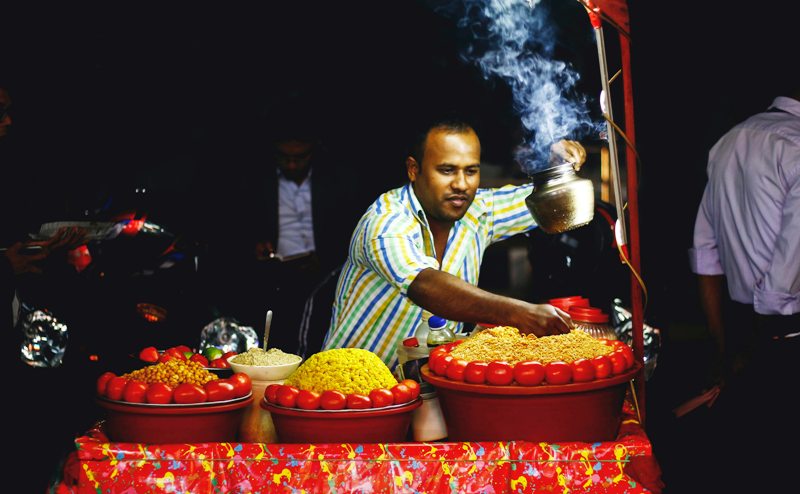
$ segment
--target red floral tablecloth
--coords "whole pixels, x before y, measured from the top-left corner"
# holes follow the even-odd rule
[[[622,493],[660,492],[663,486],[658,465],[652,454],[652,448],[633,411],[626,403],[621,430],[616,440],[596,443],[468,442],[373,444],[292,444],[219,443],[154,445],[109,442],[102,431],[101,424],[76,440],[76,450],[68,457],[57,491],[61,493],[114,493],[125,494],[137,492],[202,493],[344,492],[411,493],[599,492]]]

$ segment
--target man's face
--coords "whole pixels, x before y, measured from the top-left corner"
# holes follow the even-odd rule
[[[10,98],[6,90],[0,87],[0,138],[6,135],[8,128],[12,122],[10,114],[6,113],[7,108],[10,106],[11,102]]]
[[[440,129],[434,129],[429,132],[425,143],[423,161],[421,166],[412,158],[407,159],[407,171],[417,196],[429,220],[447,223],[452,223],[462,218],[474,199],[480,180],[480,142],[474,131],[455,133]]]
[[[305,179],[310,168],[310,164],[314,149],[314,144],[310,142],[295,140],[277,142],[275,148],[276,152],[275,156],[276,162],[282,173],[287,179],[300,182]]]

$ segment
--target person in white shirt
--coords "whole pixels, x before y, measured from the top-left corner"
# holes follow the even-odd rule
[[[794,469],[794,457],[780,453],[795,446],[800,438],[794,393],[800,378],[800,284],[800,91],[800,87],[789,96],[776,97],[768,109],[731,128],[710,150],[708,164],[708,181],[697,215],[690,257],[691,268],[698,276],[701,301],[719,356],[717,363],[721,392],[713,409],[718,415],[711,425],[712,433],[718,425],[713,448],[747,463],[742,475],[731,476],[732,488],[741,489],[743,481],[753,480],[763,493],[773,483],[786,488]],[[733,429],[722,424],[735,424]]]

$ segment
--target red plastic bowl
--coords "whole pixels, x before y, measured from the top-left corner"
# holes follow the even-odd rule
[[[235,442],[243,412],[253,401],[252,393],[247,396],[232,400],[188,405],[174,404],[162,405],[130,403],[97,398],[97,402],[105,411],[106,418],[104,428],[110,440],[117,442],[129,442],[151,444],[182,443]]]
[[[421,368],[422,377],[435,387],[440,401],[448,432],[448,441],[499,441],[522,440],[537,442],[566,442],[573,441],[594,442],[615,439],[621,422],[622,406],[629,380],[636,376],[641,364],[636,364],[622,374],[590,382],[555,385],[524,386],[518,385],[500,386],[473,384],[451,380],[432,374],[426,365]]]
[[[342,410],[307,410],[284,407],[270,403],[265,398],[261,403],[261,407],[270,412],[280,443],[381,443],[402,442],[406,440],[413,411],[422,404],[422,400],[418,398],[408,403],[379,408],[359,410],[346,409]]]

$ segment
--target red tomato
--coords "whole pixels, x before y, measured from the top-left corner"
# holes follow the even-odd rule
[[[359,394],[348,394],[346,400],[346,404],[347,408],[352,409],[368,409],[372,407],[372,400],[367,396]]]
[[[400,383],[405,385],[411,390],[412,394],[412,400],[417,398],[419,396],[421,389],[420,383],[412,379],[403,379]]]
[[[591,362],[594,367],[595,375],[596,379],[601,379],[608,378],[612,373],[612,365],[609,356],[605,355],[600,355],[591,359]]]
[[[320,393],[314,391],[308,390],[300,390],[297,396],[296,402],[296,406],[299,408],[309,410],[315,410],[320,408],[321,401],[321,397]]]
[[[442,346],[438,346],[440,347],[437,347],[432,350],[431,351],[429,355],[430,357],[437,356],[441,356],[445,355],[449,353],[447,349]]]
[[[238,372],[226,379],[234,386],[235,392],[235,397],[241,397],[246,395],[251,392],[252,387],[252,383],[250,377],[244,373]]]
[[[442,376],[446,376],[446,371],[449,364],[455,359],[451,355],[447,354],[436,359],[434,363],[434,366],[433,370],[437,375]]]
[[[104,396],[106,393],[106,387],[108,383],[112,378],[117,376],[111,372],[104,372],[98,379],[96,385],[97,396]]]
[[[606,344],[612,346],[616,349],[618,349],[624,347],[628,347],[628,345],[622,341],[620,340],[608,340]]]
[[[464,381],[473,384],[484,384],[486,381],[486,374],[488,366],[488,363],[480,361],[473,361],[468,363],[464,370]]]
[[[187,360],[187,359],[183,351],[180,350],[175,347],[173,347],[166,350],[165,350],[164,354],[180,360]]]
[[[209,365],[209,367],[214,368],[230,368],[230,363],[226,360],[221,358],[217,358],[219,359],[212,360]]]
[[[271,384],[266,387],[264,395],[270,403],[277,403],[277,392],[281,385],[279,384]]]
[[[154,346],[150,346],[141,350],[139,354],[139,359],[146,362],[154,363],[158,361],[159,355],[157,350]]]
[[[383,388],[377,388],[370,391],[369,396],[372,401],[372,406],[375,408],[379,408],[389,406],[394,403],[394,394],[389,389]]]
[[[107,398],[114,400],[121,400],[123,395],[124,389],[128,382],[128,379],[120,376],[115,376],[108,381],[105,392]]]
[[[227,363],[229,357],[231,357],[237,355],[237,352],[233,351],[229,351],[222,354],[219,358],[220,359],[221,359]]]
[[[276,396],[277,404],[286,407],[295,407],[300,390],[294,386],[282,385],[277,391]]]
[[[446,370],[446,377],[452,380],[459,381],[463,381],[464,377],[465,369],[468,363],[465,359],[454,359],[448,366]]]
[[[320,405],[322,409],[329,410],[339,410],[345,408],[347,401],[347,397],[342,392],[335,390],[325,390],[320,397]]]
[[[147,403],[158,404],[167,404],[172,402],[173,396],[173,389],[165,383],[151,383],[148,387],[146,394],[146,399]]]
[[[123,391],[123,395],[122,397],[124,401],[134,403],[144,403],[146,400],[147,384],[143,382],[131,380],[126,385]]]
[[[545,369],[544,365],[537,361],[522,361],[515,364],[513,371],[513,377],[516,382],[524,386],[535,386],[541,384],[545,378]]]
[[[189,359],[190,361],[194,361],[200,363],[205,367],[209,367],[209,362],[207,358],[201,354],[193,354]]]
[[[488,365],[486,373],[486,380],[489,384],[496,385],[508,385],[512,383],[513,379],[513,369],[511,365],[504,361],[491,361]]]
[[[625,359],[626,363],[626,369],[632,367],[635,359],[633,351],[629,346],[623,343],[624,344],[620,345],[616,351],[621,353]]]
[[[408,403],[412,398],[412,391],[404,384],[398,383],[391,388],[395,404]]]
[[[159,363],[163,363],[173,359],[176,358],[174,355],[166,353],[163,353],[159,356],[158,361]]]
[[[613,351],[609,357],[611,362],[612,370],[614,375],[620,374],[624,372],[626,368],[626,360],[620,351]]]
[[[182,383],[176,387],[173,393],[173,398],[175,402],[180,404],[197,403],[201,403],[207,401],[208,396],[204,388],[199,385],[191,383]]]
[[[555,385],[566,384],[570,382],[572,378],[572,374],[571,367],[566,362],[558,361],[552,362],[545,365],[545,375],[547,383]]]
[[[574,361],[570,364],[571,368],[573,381],[578,382],[584,382],[593,381],[595,378],[595,368],[590,360],[582,358]]]
[[[204,386],[207,396],[207,401],[221,401],[230,400],[235,398],[235,389],[232,383],[223,379],[218,379],[207,382]]]
[[[187,352],[193,353],[191,348],[185,345],[178,345],[174,347],[171,347],[180,352],[185,354]]]

